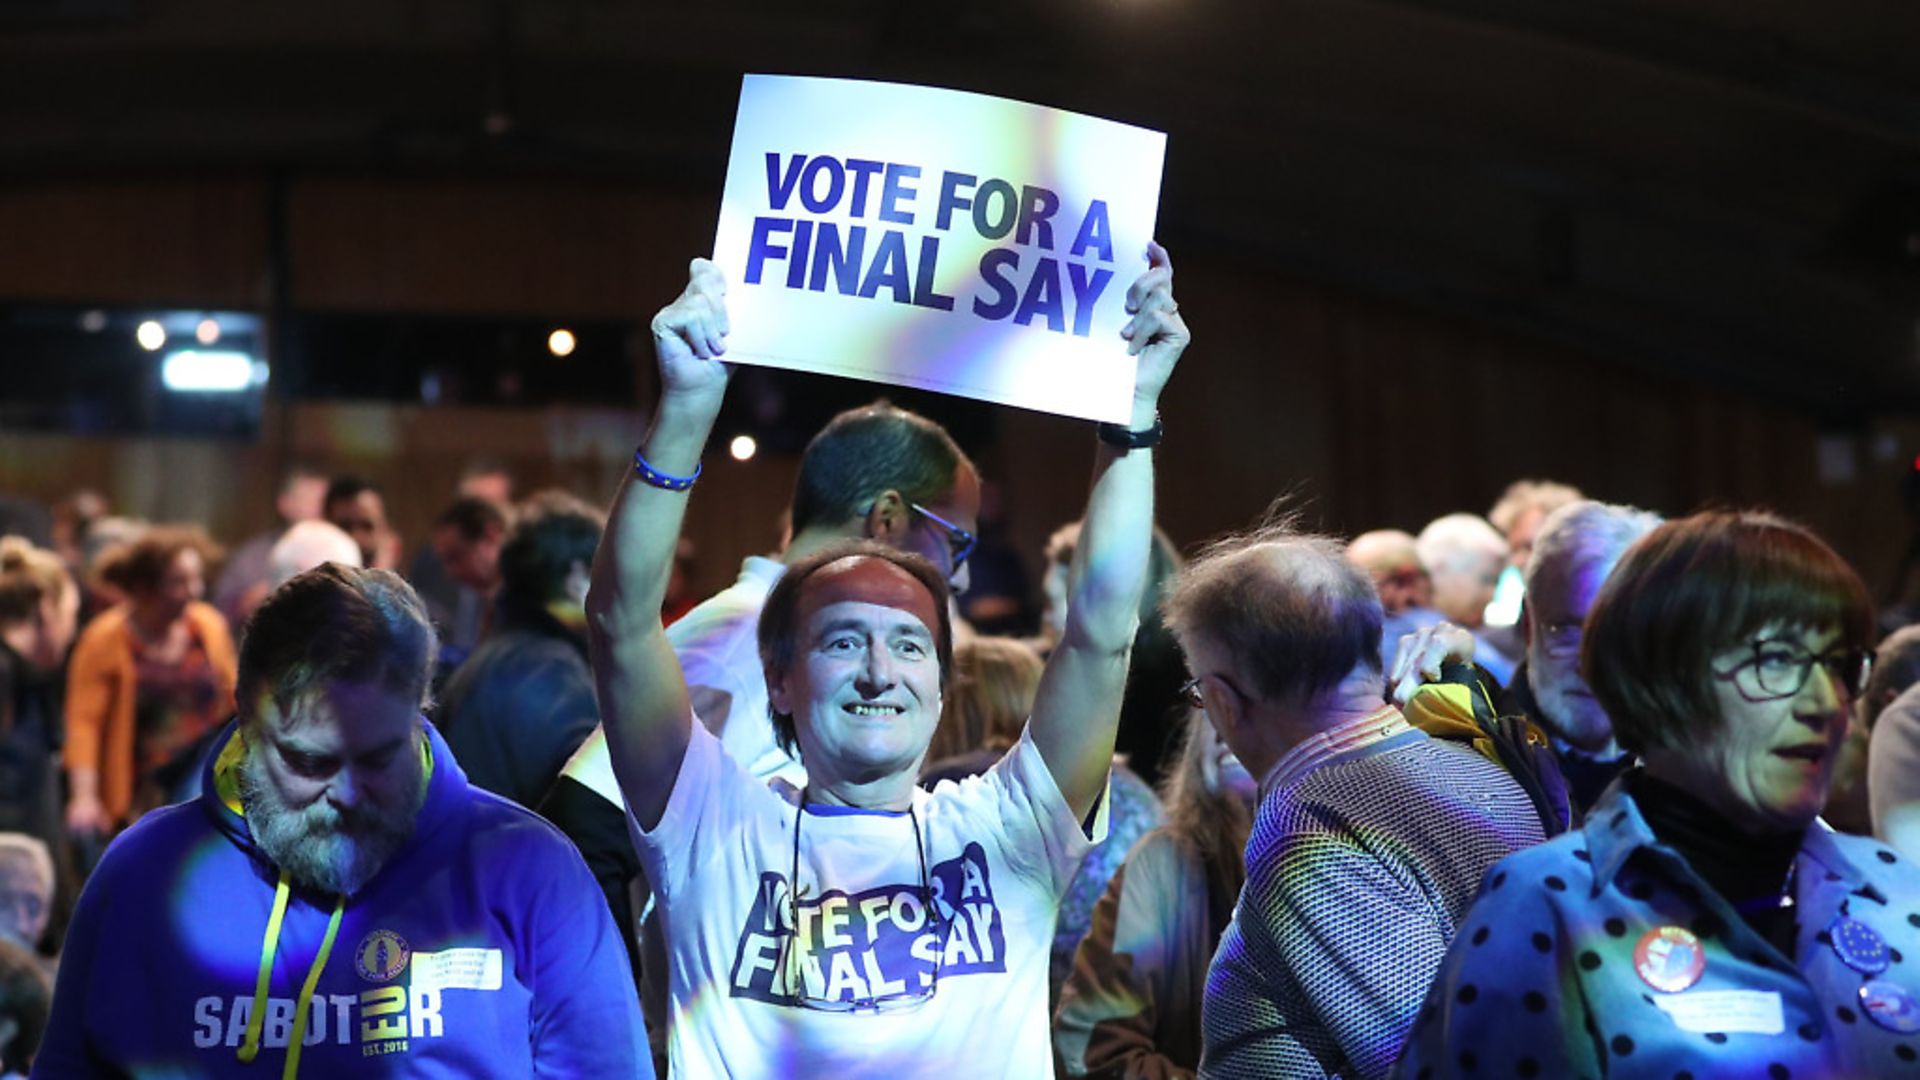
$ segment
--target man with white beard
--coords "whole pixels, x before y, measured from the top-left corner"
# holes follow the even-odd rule
[[[1600,588],[1629,546],[1661,523],[1659,515],[1626,506],[1584,500],[1565,505],[1548,515],[1535,537],[1526,572],[1526,599],[1522,622],[1527,655],[1510,682],[1504,711],[1522,713],[1546,730],[1561,771],[1568,785],[1576,812],[1583,813],[1633,760],[1614,740],[1612,723],[1582,676],[1580,664],[1584,622]]]
[[[198,800],[151,813],[115,841],[85,889],[71,926],[36,1076],[297,1076],[303,1058],[311,1076],[652,1076],[622,947],[586,865],[555,829],[519,806],[470,786],[442,740],[421,717],[436,636],[415,593],[394,573],[327,564],[288,581],[257,610],[239,653],[238,718],[221,736]]]

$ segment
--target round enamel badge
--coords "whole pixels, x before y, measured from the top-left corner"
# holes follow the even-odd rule
[[[1688,989],[1701,979],[1706,963],[1704,950],[1696,936],[1685,928],[1669,925],[1649,931],[1640,938],[1634,949],[1634,966],[1637,974],[1648,986],[1665,993],[1675,993]]]
[[[1871,978],[1861,986],[1858,992],[1860,1004],[1871,1020],[1880,1027],[1900,1034],[1913,1034],[1920,1031],[1920,1003],[1903,987],[1889,980]]]
[[[1863,923],[1846,916],[1839,916],[1827,929],[1833,951],[1846,966],[1859,973],[1871,976],[1884,972],[1889,966],[1890,956],[1884,939],[1875,931]]]
[[[408,943],[396,933],[386,930],[375,930],[367,935],[355,950],[355,965],[358,972],[364,979],[375,982],[388,982],[406,969],[411,953]]]

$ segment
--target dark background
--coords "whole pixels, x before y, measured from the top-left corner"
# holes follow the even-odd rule
[[[265,525],[274,473],[296,457],[368,472],[394,489],[395,519],[416,541],[469,456],[504,457],[524,481],[608,491],[652,393],[633,335],[710,244],[740,74],[755,71],[882,78],[983,91],[1093,113],[1169,132],[1161,224],[1197,340],[1168,396],[1162,521],[1183,544],[1247,520],[1288,492],[1326,529],[1410,528],[1454,508],[1484,512],[1511,478],[1544,474],[1672,514],[1712,501],[1768,504],[1815,524],[1883,590],[1913,527],[1900,492],[1920,436],[1920,6],[1905,3],[1575,2],[1568,0],[1039,0],[958,4],[419,0],[292,5],[215,0],[0,0],[0,487],[50,499],[84,482],[133,513],[200,518],[233,535]],[[48,340],[49,328],[95,307],[129,319],[148,309],[238,310],[262,315],[274,379],[250,423],[155,424],[113,393],[141,385],[140,354]],[[756,432],[766,451],[751,467],[720,461],[693,505],[705,586],[729,579],[738,555],[769,546],[798,443],[831,409],[870,397],[872,387],[759,373],[738,386],[723,433]],[[898,393],[950,424],[999,486],[1015,541],[1028,551],[1078,508],[1088,440],[1080,424]],[[104,404],[63,414],[23,371],[67,364]],[[566,325],[582,344],[565,362],[544,353],[546,330]]]

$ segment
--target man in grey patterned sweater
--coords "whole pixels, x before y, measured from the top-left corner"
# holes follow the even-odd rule
[[[1261,781],[1261,800],[1246,851],[1248,878],[1210,969],[1203,1009],[1203,1077],[1384,1077],[1398,1055],[1462,916],[1488,866],[1543,839],[1541,821],[1526,794],[1500,766],[1466,748],[1427,737],[1383,699],[1379,599],[1369,578],[1345,560],[1339,543],[1276,526],[1216,544],[1183,572],[1167,600],[1168,622],[1181,642],[1194,675],[1188,692],[1204,709],[1227,745]]]

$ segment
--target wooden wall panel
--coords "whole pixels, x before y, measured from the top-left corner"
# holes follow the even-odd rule
[[[266,218],[264,182],[247,176],[172,179],[0,182],[0,238],[4,239],[6,257],[0,260],[0,299],[111,304],[250,308],[266,303]]]
[[[1817,527],[1880,588],[1911,535],[1898,484],[1920,441],[1911,422],[1851,433],[1822,432],[1789,408],[1736,397],[1714,387],[1428,311],[1280,275],[1245,257],[1177,250],[1181,300],[1198,336],[1166,400],[1160,521],[1182,545],[1249,522],[1276,496],[1291,494],[1311,526],[1347,533],[1385,525],[1413,529],[1449,510],[1485,511],[1512,478],[1543,475],[1576,483],[1595,496],[1677,514],[1709,502],[1770,505]],[[293,291],[300,308],[590,317],[642,317],[679,291],[687,258],[709,248],[714,199],[609,182],[312,177],[297,179],[288,191]],[[417,543],[470,456],[502,457],[520,474],[523,489],[559,483],[600,502],[610,494],[643,428],[644,401],[632,409],[489,410],[332,403],[273,407],[257,444],[0,433],[0,488],[51,500],[79,485],[97,486],[130,512],[158,518],[194,516],[232,538],[266,525],[276,474],[292,458],[364,472],[390,489],[397,525]],[[212,177],[50,185],[0,184],[0,230],[13,256],[0,262],[0,299],[254,307],[265,301],[265,181]],[[1084,424],[1008,410],[992,445],[968,447],[1001,490],[1014,542],[1035,561],[1047,533],[1081,511],[1092,442]],[[694,501],[689,529],[703,548],[702,587],[728,582],[743,555],[771,548],[796,463],[787,457],[739,465],[716,454]],[[1853,464],[1828,476],[1815,467],[1821,452]]]
[[[379,310],[625,319],[650,314],[657,297],[672,297],[683,282],[686,259],[710,252],[718,199],[654,193],[612,183],[362,179],[322,177],[297,181],[288,194],[295,305],[301,308]]]

